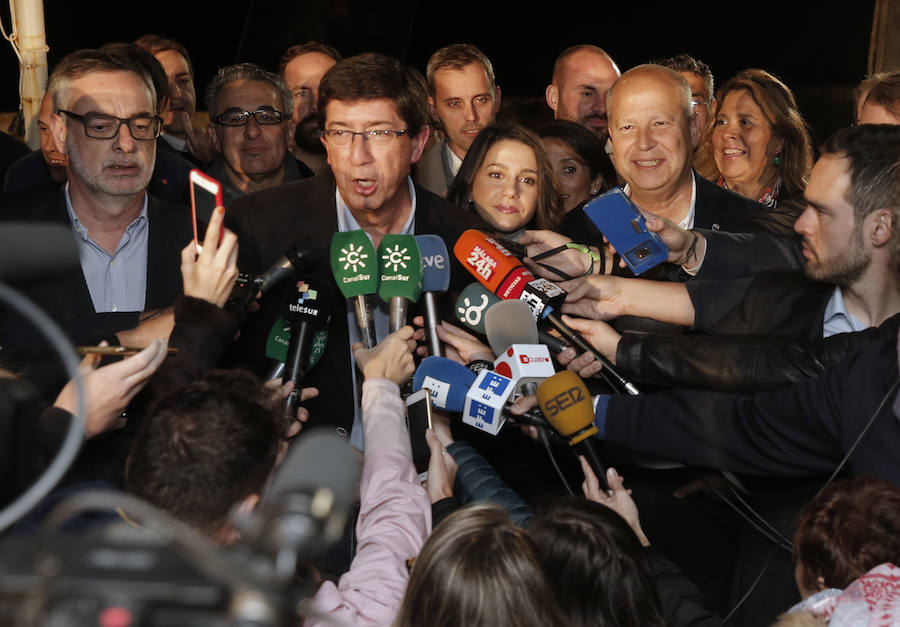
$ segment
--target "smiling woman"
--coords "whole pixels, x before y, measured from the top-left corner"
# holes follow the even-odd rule
[[[812,153],[810,137],[791,90],[776,77],[760,69],[749,69],[739,73],[724,83],[717,93],[717,109],[714,122],[707,130],[702,142],[697,161],[701,174],[725,188],[774,208],[782,200],[800,200],[812,166]]]
[[[539,228],[552,228],[558,224],[562,211],[562,201],[554,183],[551,161],[539,139],[534,133],[518,125],[506,124],[494,124],[483,129],[468,151],[456,177],[448,190],[448,201],[475,212],[478,217],[498,233],[511,234],[528,227]]]

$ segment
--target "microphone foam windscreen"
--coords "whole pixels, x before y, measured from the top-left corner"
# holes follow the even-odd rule
[[[483,286],[476,282],[468,285],[460,294],[456,302],[456,318],[469,329],[481,335],[485,335],[485,315],[487,310],[495,304],[502,302],[499,298],[490,292]]]
[[[421,294],[423,269],[421,256],[417,241],[413,235],[397,234],[385,234],[378,247],[378,273],[379,277],[378,294],[386,303],[394,296],[416,302]]]
[[[332,491],[337,509],[346,513],[354,501],[361,472],[361,466],[357,452],[348,440],[325,428],[319,428],[304,434],[290,449],[282,464],[278,467],[263,500],[263,504],[273,504],[282,496],[291,493],[313,494],[320,488],[327,488]]]
[[[0,226],[0,280],[14,282],[37,280],[66,274],[81,268],[78,252],[71,226],[59,224],[51,224],[35,222],[3,222]]]
[[[450,260],[446,245],[441,237],[431,234],[415,235],[421,255],[423,266],[422,292],[445,292],[449,287],[451,277]]]
[[[485,315],[485,328],[488,341],[495,355],[502,355],[512,344],[538,344],[538,334],[535,320],[531,308],[521,300],[508,300],[499,302],[488,309]]]
[[[435,356],[431,356],[424,359],[416,370],[413,379],[413,391],[418,391],[424,387],[430,390],[433,404],[438,407],[453,412],[462,412],[465,406],[466,394],[477,376],[464,366],[447,358]]]
[[[560,372],[545,380],[538,385],[537,396],[540,408],[544,416],[562,436],[567,437],[580,431],[592,425],[594,419],[593,406],[591,398],[583,381],[578,375],[571,371],[566,370]]]
[[[333,275],[338,286],[345,298],[352,298],[359,295],[374,294],[378,286],[378,262],[375,248],[368,236],[362,229],[354,231],[335,233],[331,241],[330,254],[330,259]]]

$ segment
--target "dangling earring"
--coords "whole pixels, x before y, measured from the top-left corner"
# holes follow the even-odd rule
[[[780,152],[776,151],[774,154],[774,156],[773,160],[774,166],[778,167],[781,163],[782,161]]]
[[[599,194],[599,189],[597,188],[591,188],[590,190],[590,194],[591,196],[595,196]]]
[[[469,194],[467,200],[467,201],[469,204],[473,204],[474,202],[473,198],[471,194]]]

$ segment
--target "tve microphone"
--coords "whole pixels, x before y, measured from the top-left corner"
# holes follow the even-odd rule
[[[378,248],[378,272],[379,278],[378,293],[381,299],[389,304],[389,332],[395,332],[407,324],[408,303],[418,301],[422,286],[422,258],[414,235],[386,234],[382,238]]]
[[[469,285],[461,292],[456,302],[455,310],[457,319],[470,330],[482,335],[486,335],[485,324],[486,312],[494,305],[503,301],[477,282]]]
[[[547,321],[568,341],[583,351],[592,353],[604,365],[599,374],[615,389],[620,389],[630,394],[639,394],[637,388],[621,376],[610,361],[599,351],[595,349],[579,334],[567,326],[556,313],[566,293],[547,279],[536,279],[508,250],[491,238],[477,230],[467,230],[460,238],[453,250],[457,258],[483,285],[503,299],[522,299],[533,309],[536,318]]]
[[[449,254],[443,239],[437,235],[429,234],[415,235],[421,255],[423,267],[422,289],[425,306],[425,331],[430,354],[434,356],[443,356],[441,343],[436,330],[441,321],[437,308],[437,301],[436,294],[446,292],[449,287],[451,275]]]
[[[474,373],[464,366],[447,358],[436,356],[430,356],[423,360],[414,374],[412,388],[414,392],[424,388],[430,390],[433,405],[439,408],[456,413],[463,411],[466,399],[466,394],[476,378]]]
[[[374,318],[369,296],[377,291],[378,283],[377,271],[378,267],[375,248],[366,233],[362,230],[335,233],[331,241],[330,260],[334,278],[341,292],[345,298],[354,300],[354,312],[363,343],[366,348],[373,348],[377,343]]]
[[[333,309],[333,301],[330,284],[326,281],[315,277],[307,277],[307,281],[301,280],[296,282],[296,289],[288,290],[285,295],[285,301],[282,314],[290,327],[291,334],[286,356],[283,382],[294,381],[294,389],[286,401],[286,408],[291,414],[299,406],[303,382],[308,371],[307,364],[314,335],[316,331],[326,326],[330,320]]]
[[[538,386],[537,395],[539,405],[544,416],[558,433],[567,439],[575,454],[584,455],[598,479],[602,488],[608,492],[609,488],[606,478],[606,470],[599,457],[594,446],[593,437],[599,432],[594,424],[593,403],[584,383],[578,375],[570,371],[565,370],[547,379]]]

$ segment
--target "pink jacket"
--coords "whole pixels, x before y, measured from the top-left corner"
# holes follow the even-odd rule
[[[308,620],[307,625],[390,625],[396,616],[409,578],[406,560],[417,555],[431,530],[431,504],[419,481],[413,464],[404,417],[404,405],[397,386],[388,380],[376,379],[363,383],[362,410],[365,438],[365,455],[360,487],[361,507],[356,529],[358,547],[349,571],[342,576],[337,585],[328,581],[320,587],[315,596],[315,607],[321,618]]]

